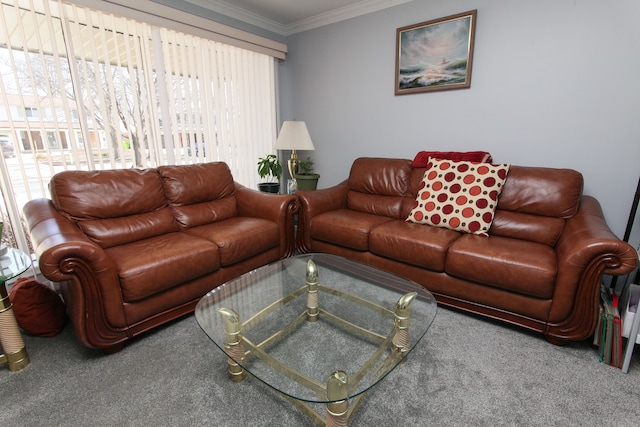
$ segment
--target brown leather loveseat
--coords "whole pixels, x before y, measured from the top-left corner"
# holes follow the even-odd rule
[[[294,254],[293,215],[298,208],[295,196],[262,193],[235,183],[227,164],[220,162],[194,165],[168,166],[142,170],[66,171],[55,175],[50,182],[51,199],[39,199],[28,202],[24,210],[42,274],[51,281],[59,282],[77,336],[86,346],[112,352],[120,350],[127,339],[192,311],[200,298],[213,288],[248,271]]]
[[[582,340],[592,335],[597,322],[599,294],[603,275],[623,275],[631,272],[637,263],[637,254],[631,246],[618,239],[607,226],[599,202],[592,197],[583,195],[583,176],[574,170],[515,166],[510,167],[499,198],[492,225],[486,236],[405,221],[413,208],[425,173],[425,167],[413,167],[411,159],[359,158],[354,161],[348,179],[333,187],[315,191],[296,192],[300,202],[297,245],[299,252],[318,252],[335,254],[389,271],[419,283],[433,293],[439,303],[515,324],[540,332],[551,342],[559,344],[572,340]]]

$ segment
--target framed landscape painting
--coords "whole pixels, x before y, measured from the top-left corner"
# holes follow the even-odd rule
[[[396,42],[395,95],[468,88],[471,84],[471,78],[477,9],[459,14],[454,15],[397,29]]]

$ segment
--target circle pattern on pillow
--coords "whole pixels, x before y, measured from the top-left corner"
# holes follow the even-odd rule
[[[413,207],[406,221],[422,224],[426,224],[479,235],[488,236],[487,232],[492,224],[499,196],[502,191],[509,169],[510,165],[506,164],[495,165],[486,163],[478,163],[463,161],[457,162],[430,158]]]

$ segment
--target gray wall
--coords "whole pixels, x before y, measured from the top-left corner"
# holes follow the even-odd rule
[[[320,187],[332,186],[347,177],[351,163],[359,156],[412,158],[419,150],[484,150],[492,152],[495,162],[576,169],[585,176],[585,192],[600,199],[607,220],[615,233],[622,238],[640,171],[640,77],[640,3],[636,0],[449,0],[417,0],[406,4],[288,37],[289,56],[280,66],[281,119],[306,121],[316,148],[313,154],[317,172],[321,174]],[[478,9],[472,84],[470,89],[394,96],[395,39],[397,28],[466,11]],[[636,223],[631,242],[638,245],[640,218]]]

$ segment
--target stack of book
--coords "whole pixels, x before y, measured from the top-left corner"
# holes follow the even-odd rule
[[[598,325],[594,337],[594,345],[599,346],[599,361],[621,369],[623,360],[622,353],[623,344],[622,339],[622,321],[620,315],[618,304],[618,297],[615,293],[611,294],[604,289],[601,293],[601,301]]]

